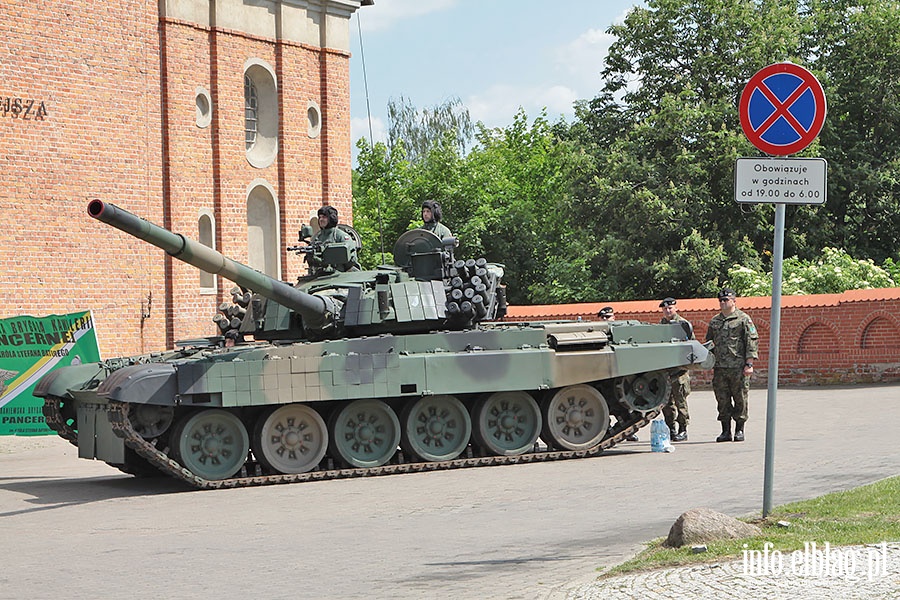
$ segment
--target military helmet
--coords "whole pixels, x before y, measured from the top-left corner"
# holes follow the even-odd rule
[[[337,209],[329,205],[320,207],[317,212],[317,216],[326,216],[328,219],[328,227],[331,228],[336,227],[339,221]]]
[[[442,218],[442,211],[440,203],[438,201],[430,200],[425,200],[422,205],[422,209],[427,208],[431,211],[433,220],[435,222],[440,222]]]

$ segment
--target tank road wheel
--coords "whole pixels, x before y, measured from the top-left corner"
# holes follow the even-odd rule
[[[170,406],[143,404],[128,404],[129,410],[128,416],[134,430],[144,439],[153,439],[163,434],[172,425],[174,418],[174,406]]]
[[[400,422],[393,410],[381,400],[357,400],[335,412],[330,420],[330,443],[331,453],[339,457],[346,463],[355,467],[376,467],[387,463],[397,450],[400,439]]]
[[[617,381],[615,390],[617,399],[631,410],[639,412],[647,412],[657,409],[667,401],[671,390],[671,384],[666,373],[659,371],[655,371],[643,374],[626,376]]]
[[[473,412],[473,437],[482,448],[496,455],[509,456],[520,454],[531,450],[541,431],[542,421],[538,405],[531,395],[523,391],[512,391],[508,392],[498,392],[482,398],[476,403]]]
[[[249,449],[249,437],[245,426],[237,416],[227,411],[219,409],[205,409],[185,416],[178,422],[172,433],[170,444],[175,458],[195,475],[208,480],[226,479],[238,472],[246,460]]]
[[[328,434],[325,422],[316,410],[303,404],[289,404],[274,408],[265,412],[259,417],[254,431],[253,442],[254,454],[260,462],[273,471],[286,474],[304,473],[315,468],[324,456],[328,446]]]
[[[606,402],[601,393],[591,385],[579,384],[560,389],[542,402],[542,413],[544,420],[541,436],[548,445],[568,450],[581,450],[591,448],[599,444],[607,432],[609,424],[609,410]]]
[[[463,404],[453,395],[436,395],[410,401],[404,409],[401,418],[402,424],[401,447],[416,458],[425,461],[445,461],[455,459],[467,447],[472,427],[469,415]]]

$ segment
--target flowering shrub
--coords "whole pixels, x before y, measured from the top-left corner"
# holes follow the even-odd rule
[[[900,286],[900,265],[890,258],[886,260],[884,266],[879,266],[869,259],[854,259],[842,249],[825,247],[819,260],[808,261],[793,257],[784,260],[782,274],[782,293],[788,295],[797,295],[838,293],[853,289],[869,289]],[[761,296],[770,295],[772,288],[772,272],[762,272],[740,265],[734,265],[729,271],[729,284],[740,296]]]

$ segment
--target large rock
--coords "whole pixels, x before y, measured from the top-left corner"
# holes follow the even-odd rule
[[[665,545],[669,547],[680,547],[684,545],[691,545],[724,539],[738,539],[762,534],[760,528],[754,525],[748,524],[726,515],[707,508],[695,508],[687,511],[678,517],[669,532]]]

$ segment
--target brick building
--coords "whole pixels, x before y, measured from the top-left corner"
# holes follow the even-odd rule
[[[212,318],[219,303],[230,298],[231,283],[169,258],[160,250],[89,218],[85,211],[90,198],[111,202],[153,222],[211,246],[230,257],[288,282],[303,270],[300,258],[284,251],[321,204],[333,204],[348,222],[351,209],[351,153],[349,99],[349,18],[369,0],[130,0],[97,3],[84,0],[7,0],[0,9],[0,34],[5,46],[0,66],[0,129],[4,145],[0,161],[0,281],[5,292],[0,318],[93,310],[103,357],[171,348],[177,339],[215,334]]]
[[[900,288],[847,291],[843,293],[799,296],[783,296],[782,301],[778,385],[881,383],[900,381]],[[657,323],[661,317],[658,300],[510,307],[506,319],[513,321],[548,319],[595,319],[600,308],[607,305],[613,306],[617,319],[631,319]],[[757,327],[760,338],[760,357],[755,363],[754,386],[765,387],[768,370],[771,310],[771,297],[737,298],[737,307],[750,315]],[[678,299],[678,313],[693,323],[696,337],[704,341],[708,323],[720,308],[715,298]],[[697,386],[709,385],[712,375],[711,371],[695,371],[691,381]]]

